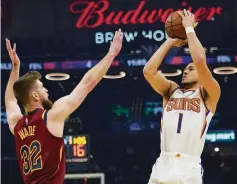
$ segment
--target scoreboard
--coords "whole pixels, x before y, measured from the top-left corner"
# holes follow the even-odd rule
[[[89,135],[68,135],[64,136],[65,151],[66,157],[66,165],[67,173],[81,172],[85,172],[89,170],[90,158],[90,152]]]

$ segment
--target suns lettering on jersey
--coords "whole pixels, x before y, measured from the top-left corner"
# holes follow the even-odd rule
[[[35,130],[36,126],[29,126],[25,127],[19,130],[18,133],[21,139],[22,140],[23,140],[27,137],[36,135],[35,134]]]
[[[200,106],[201,102],[199,98],[194,98],[190,99],[186,98],[170,98],[170,100],[168,102],[166,111],[168,112],[174,110],[178,110],[193,111],[199,113],[200,111]]]

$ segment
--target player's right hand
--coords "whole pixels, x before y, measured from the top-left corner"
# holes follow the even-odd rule
[[[109,50],[109,53],[115,57],[118,55],[122,47],[123,35],[123,33],[120,28],[118,31],[116,31],[112,42],[111,43]]]
[[[17,54],[16,53],[16,45],[14,42],[13,48],[12,50],[10,39],[9,41],[6,37],[6,45],[11,61],[12,61],[12,65],[15,66],[20,66],[20,60]]]

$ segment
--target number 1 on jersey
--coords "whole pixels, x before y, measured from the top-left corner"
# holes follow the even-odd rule
[[[177,133],[180,133],[181,132],[181,128],[182,124],[183,114],[181,113],[179,113],[179,118],[178,122]]]

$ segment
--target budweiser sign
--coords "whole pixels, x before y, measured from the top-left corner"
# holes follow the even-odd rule
[[[148,2],[144,0],[137,4],[135,8],[130,10],[122,11],[124,10],[112,11],[109,10],[111,3],[107,0],[101,0],[96,2],[83,0],[78,0],[70,4],[70,12],[79,16],[79,17],[76,23],[76,28],[95,28],[105,24],[106,25],[116,25],[139,24],[153,24],[159,21],[164,23],[169,15],[173,12],[177,10],[173,8],[160,8],[146,9],[145,6]],[[220,15],[222,12],[222,7],[219,6],[215,7],[200,7],[195,9],[191,6],[188,6],[185,2],[185,8],[194,13],[195,17],[197,21],[207,20],[211,20],[215,15]],[[177,9],[180,10],[182,9]]]

